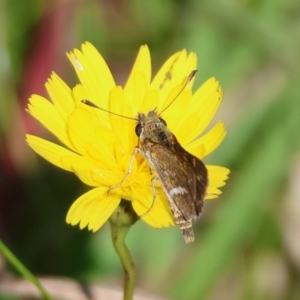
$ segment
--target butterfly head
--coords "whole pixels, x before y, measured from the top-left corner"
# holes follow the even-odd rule
[[[157,113],[156,109],[154,109],[149,111],[147,115],[143,113],[139,113],[137,119],[138,119],[138,123],[136,126],[135,131],[138,137],[145,138],[150,133],[161,131],[165,131],[167,125],[164,119],[160,118]]]

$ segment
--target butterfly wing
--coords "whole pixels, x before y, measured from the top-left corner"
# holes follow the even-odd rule
[[[193,217],[198,217],[203,207],[203,200],[205,195],[207,184],[207,171],[205,165],[198,159],[183,149],[177,141],[176,150],[172,151],[158,143],[150,141],[146,141],[143,145],[147,158],[149,162],[155,170],[160,179],[163,188],[169,201],[173,202],[177,209],[185,220],[189,220]]]

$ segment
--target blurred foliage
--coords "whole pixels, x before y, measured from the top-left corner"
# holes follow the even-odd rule
[[[32,274],[4,244],[3,244],[1,240],[0,241],[0,251],[7,260],[10,263],[15,267],[22,276],[34,284],[39,291],[43,298],[43,299],[47,300],[51,300],[50,297],[47,292],[41,284],[40,284],[35,275]]]
[[[291,210],[300,221],[300,205],[291,206],[293,198],[300,199],[300,192],[292,190],[294,181],[299,183],[300,165],[299,155],[300,137],[300,2],[296,0],[248,0],[241,1],[209,0],[99,1],[25,1],[1,1],[0,54],[0,151],[1,166],[0,237],[35,274],[64,275],[87,281],[121,281],[122,270],[112,245],[108,225],[95,234],[68,226],[64,222],[67,210],[75,199],[88,189],[74,176],[49,165],[30,151],[24,141],[24,133],[29,132],[45,136],[46,132],[24,112],[28,97],[34,93],[45,94],[43,84],[53,69],[72,85],[76,83],[76,78],[63,55],[87,40],[93,43],[107,60],[118,83],[123,84],[140,45],[146,43],[150,46],[154,72],[164,60],[179,49],[186,48],[197,53],[199,62],[196,87],[211,76],[217,77],[226,93],[216,120],[224,120],[228,133],[223,143],[207,162],[231,168],[231,176],[220,200],[206,202],[202,218],[196,224],[196,243],[186,246],[177,228],[154,230],[139,222],[132,229],[128,238],[128,245],[136,262],[140,287],[177,299],[249,299],[253,300],[300,299],[300,254],[295,249],[300,238],[300,224],[288,216]]]

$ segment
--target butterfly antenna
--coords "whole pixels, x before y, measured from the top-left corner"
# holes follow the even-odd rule
[[[159,116],[167,109],[171,106],[170,105],[174,103],[174,102],[180,95],[186,87],[190,81],[194,78],[197,72],[197,70],[193,70],[189,75],[183,87],[182,88],[173,100],[160,112]]]
[[[81,101],[83,103],[91,107],[93,107],[101,110],[114,115],[124,118],[133,120],[137,121],[137,119],[135,118],[130,117],[121,115],[110,111],[102,108],[96,105],[92,102],[88,100],[85,99]]]

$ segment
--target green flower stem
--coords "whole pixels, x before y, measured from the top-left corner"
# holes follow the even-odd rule
[[[123,267],[124,273],[124,289],[123,300],[132,300],[133,298],[135,282],[136,276],[135,267],[128,248],[125,243],[125,239],[130,228],[134,224],[138,218],[131,205],[131,202],[126,200],[121,200],[121,202],[110,218],[111,229],[113,245],[121,261]]]

